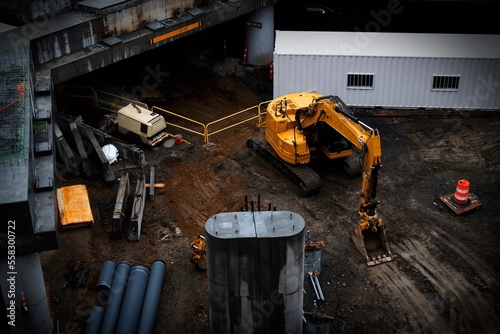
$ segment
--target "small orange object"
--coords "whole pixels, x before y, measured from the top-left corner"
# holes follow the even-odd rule
[[[273,60],[271,57],[270,62],[270,69],[269,76],[269,80],[273,80]]]
[[[154,188],[163,188],[165,187],[165,183],[155,183],[154,186]],[[146,187],[150,187],[151,184],[150,183],[146,183],[145,186]]]
[[[246,43],[243,56],[243,59],[241,63],[243,64],[247,64],[247,57],[248,47],[248,43]]]

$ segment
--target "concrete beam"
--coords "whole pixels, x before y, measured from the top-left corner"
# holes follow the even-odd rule
[[[73,151],[67,142],[64,136],[57,123],[54,123],[54,134],[56,139],[56,143],[57,151],[64,163],[66,170],[70,175],[75,176],[79,176],[80,172],[79,173],[78,163],[77,159]]]
[[[74,121],[69,124],[77,149],[81,159],[81,170],[84,177],[88,179],[94,175],[92,165],[87,154],[82,138],[77,125]]]
[[[124,173],[121,177],[117,194],[117,196],[113,213],[111,225],[111,229],[108,236],[112,239],[119,239],[122,234],[122,229],[125,218],[125,214],[130,190],[129,173]]]
[[[155,181],[155,166],[153,165],[150,170],[150,176],[149,195],[149,199],[150,201],[154,201]]]
[[[112,182],[116,180],[116,176],[114,172],[111,168],[109,162],[104,153],[92,130],[86,127],[82,129],[84,134],[91,143],[93,148],[96,153],[98,160],[98,167],[102,177],[105,182]]]
[[[150,12],[139,25],[136,19],[126,27],[119,25],[118,18],[113,20],[114,31],[104,31],[107,26],[97,23],[100,19],[108,24],[111,16],[118,13],[124,17],[128,17],[138,10],[137,6],[124,9],[119,12],[109,13],[104,16],[83,22],[78,22],[78,27],[67,27],[51,34],[42,36],[32,41],[31,46],[34,50],[34,58],[39,60],[39,71],[51,71],[51,76],[54,84],[58,84],[151,50],[206,29],[247,14],[264,7],[273,4],[279,0],[249,1],[213,1],[204,6],[190,9],[185,7],[183,12],[173,15],[176,11],[163,11],[151,5],[160,0],[151,0],[143,3],[141,8],[147,8]],[[64,41],[65,52],[61,52],[61,45]],[[53,34],[63,34],[56,38]],[[64,35],[63,31],[68,32],[68,36]],[[94,35],[89,36],[90,29]],[[74,37],[67,37],[75,33]]]
[[[128,241],[139,241],[140,239],[142,221],[145,203],[146,191],[145,181],[145,177],[142,176],[137,179],[136,189],[134,193],[133,205],[132,209],[131,216],[129,223],[128,238],[127,236]]]

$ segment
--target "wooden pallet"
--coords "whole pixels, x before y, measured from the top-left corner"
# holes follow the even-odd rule
[[[441,201],[446,205],[454,212],[457,214],[461,214],[472,210],[482,205],[477,196],[472,193],[469,193],[467,201],[467,203],[462,205],[455,203],[453,199],[455,194],[453,193],[451,194],[445,195],[440,197]]]

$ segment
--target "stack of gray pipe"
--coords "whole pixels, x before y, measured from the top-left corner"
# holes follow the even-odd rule
[[[99,333],[100,331],[102,321],[104,312],[103,308],[102,308],[98,306],[93,306],[89,312],[89,315],[86,321],[84,334],[92,334]]]
[[[86,324],[85,333],[119,334],[134,333],[144,334],[153,333],[166,265],[164,261],[159,259],[151,262],[151,272],[145,266],[136,266],[132,268],[128,262],[122,261],[117,265],[112,261],[106,261],[103,265],[98,280],[96,290],[102,296],[109,296],[105,309],[101,313],[98,309],[91,311]],[[109,295],[105,292],[109,286]]]

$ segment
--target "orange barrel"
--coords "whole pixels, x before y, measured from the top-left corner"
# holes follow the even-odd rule
[[[461,205],[466,204],[468,199],[469,189],[469,181],[465,179],[463,179],[458,181],[456,191],[454,197],[454,202]]]

